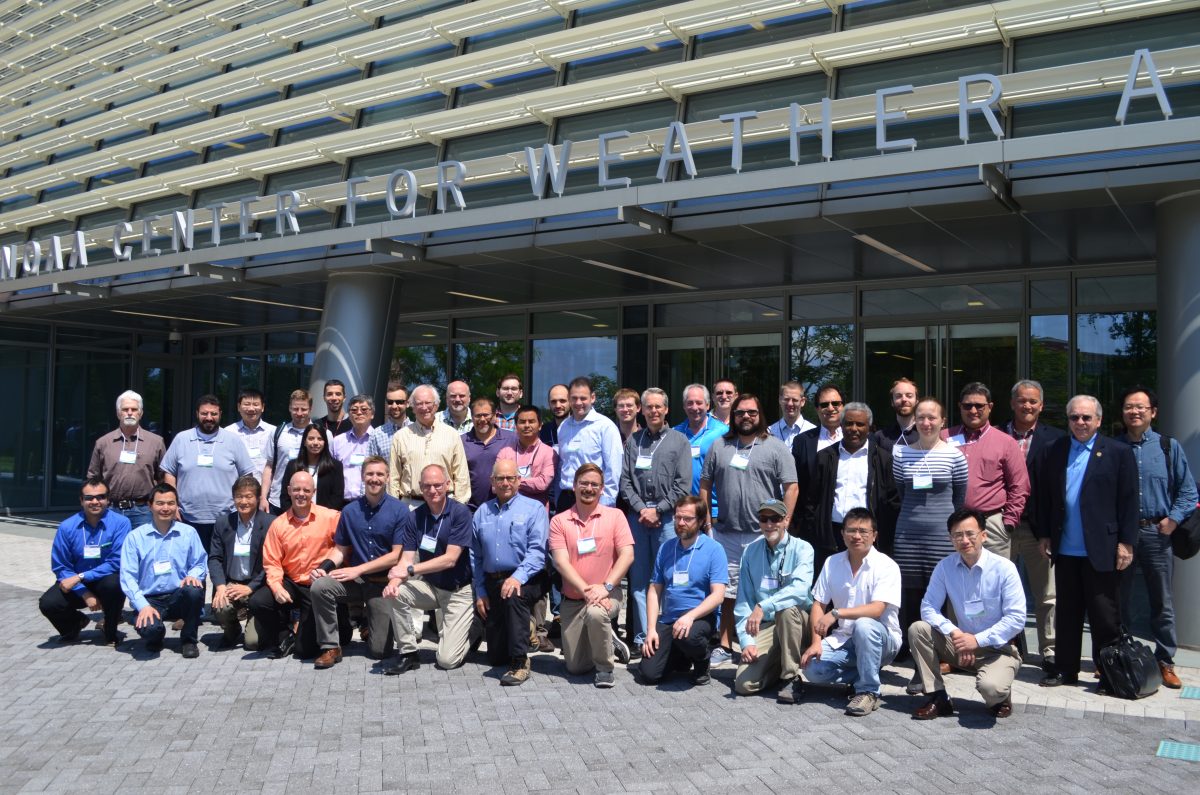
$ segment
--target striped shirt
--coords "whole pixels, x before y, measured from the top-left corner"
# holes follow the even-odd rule
[[[389,482],[388,493],[395,497],[421,500],[420,479],[422,469],[430,464],[439,464],[447,469],[450,479],[449,493],[459,502],[466,504],[470,500],[471,488],[465,452],[461,438],[455,430],[444,423],[435,421],[430,429],[416,422],[397,432],[392,439],[389,457]]]

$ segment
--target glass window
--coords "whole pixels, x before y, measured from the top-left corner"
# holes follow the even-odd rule
[[[6,321],[0,324],[0,340],[8,342],[24,342],[45,343],[49,341],[51,327],[38,325],[20,325]]]
[[[701,58],[722,53],[762,46],[795,39],[832,32],[833,14],[826,8],[816,12],[769,21],[759,26],[743,25],[735,28],[701,34],[696,37],[694,58]]]
[[[658,43],[654,49],[643,47],[582,59],[569,63],[566,68],[566,82],[570,84],[584,82],[588,80],[679,62],[683,60],[685,50],[682,42],[675,39]]]
[[[311,368],[314,354],[310,352],[276,353],[265,356],[265,366],[263,391],[269,420],[275,423],[289,421],[288,406],[290,393],[298,388],[307,389],[310,382]]]
[[[404,3],[401,10],[385,15],[380,18],[381,27],[385,27],[396,23],[428,14],[434,11],[460,4],[465,0],[411,0],[410,2]]]
[[[476,52],[515,42],[519,42],[559,30],[564,30],[566,20],[547,7],[548,18],[527,23],[498,31],[467,37],[464,48],[464,52],[469,53]]]
[[[453,45],[447,44],[416,52],[408,53],[394,57],[377,60],[373,63],[370,73],[372,77],[387,74],[453,57],[456,51]]]
[[[633,132],[664,129],[676,119],[678,106],[671,100],[664,100],[572,116],[559,119],[555,129],[554,144],[561,144],[564,140],[581,141],[595,140],[600,133],[622,130]],[[629,177],[634,185],[655,182],[659,158],[655,156],[638,159],[628,159],[609,167],[609,178]],[[598,169],[572,167],[566,181],[565,195],[598,190]],[[619,146],[622,141],[616,141],[613,146]]]
[[[1043,309],[1066,308],[1069,303],[1069,279],[1056,279],[1031,280],[1030,285],[1029,305],[1031,309]]]
[[[1066,427],[1065,405],[1069,397],[1069,370],[1070,360],[1069,319],[1067,315],[1030,316],[1030,378],[1039,382],[1044,389],[1044,405],[1042,421],[1057,427]]]
[[[222,116],[237,111],[264,106],[280,100],[283,95],[278,91],[270,91],[270,92],[258,94],[229,101],[217,106],[217,115]]]
[[[525,342],[521,340],[458,343],[453,346],[454,354],[453,377],[464,381],[471,386],[472,395],[491,394],[502,376],[508,373],[524,374],[525,370]]]
[[[1119,103],[1119,90],[1111,94],[1064,102],[1048,102],[1031,105],[1015,106],[1010,110],[1012,135],[1017,137],[1111,127],[1115,124],[1114,115]],[[1167,92],[1175,118],[1200,116],[1200,86],[1193,85],[1167,87]],[[1127,117],[1128,124],[1150,121],[1160,121],[1164,118],[1157,102],[1151,96],[1134,99],[1130,104]]]
[[[256,355],[239,357],[233,356],[216,358],[214,362],[215,378],[214,394],[219,398],[223,413],[222,424],[228,424],[236,414],[236,397],[239,391],[244,388],[261,389],[261,359]]]
[[[455,139],[447,143],[445,159],[463,161],[521,152],[526,147],[540,148],[547,140],[548,129],[545,125],[539,123],[508,129],[503,129]],[[527,177],[522,177],[499,182],[469,183],[461,189],[467,205],[477,207],[498,204],[529,196],[529,182]]]
[[[615,329],[617,325],[617,311],[614,307],[573,311],[562,311],[533,313],[532,318],[532,334],[593,333],[601,329]]]
[[[11,428],[0,436],[0,470],[6,474],[0,481],[0,503],[8,507],[41,507],[43,503],[43,488],[46,469],[44,441],[47,435],[47,396],[48,350],[0,346],[0,379],[6,386]],[[69,427],[64,423],[61,434],[56,432],[55,439],[64,439],[70,429],[73,441],[90,442],[79,423]],[[79,475],[85,471],[87,460],[83,459],[75,474],[77,485]],[[58,390],[82,396],[80,388]],[[44,339],[48,331],[43,329],[39,335]],[[6,324],[4,330],[11,331]]]
[[[56,343],[61,346],[67,345],[118,350],[129,350],[131,346],[131,337],[128,332],[119,329],[82,327],[59,325],[56,336]]]
[[[1196,31],[1200,29],[1200,11],[1188,11],[1183,13],[1150,16],[1140,19],[1123,20],[1114,24],[1084,27],[1036,36],[1018,38],[1014,43],[1014,71],[1023,71],[1114,58],[1131,58],[1134,49],[1147,48],[1153,52],[1196,44]]]
[[[180,128],[208,119],[212,115],[206,111],[205,112],[193,113],[156,123],[154,129],[155,134],[161,133]]]
[[[201,154],[194,152],[185,152],[147,163],[145,167],[144,176],[152,176],[199,164],[201,160]]]
[[[649,307],[645,305],[632,305],[623,308],[623,316],[622,321],[624,329],[643,328],[649,326]]]
[[[361,118],[361,125],[365,127],[380,123],[413,117],[441,110],[446,107],[447,96],[439,92],[434,92],[406,98],[393,102],[370,107],[362,111]]]
[[[947,312],[964,312],[1023,308],[1022,285],[1018,282],[1007,282],[972,285],[956,285],[870,290],[862,292],[862,312],[863,316],[904,315]]]
[[[328,135],[332,135],[350,129],[353,120],[350,116],[339,115],[314,120],[280,128],[278,142],[279,146]]]
[[[1155,305],[1157,297],[1156,276],[1152,274],[1099,277],[1081,277],[1076,280],[1076,305],[1081,308],[1141,304]]]
[[[239,353],[252,351],[256,352],[262,350],[262,337],[257,334],[246,334],[242,335],[234,334],[232,335],[220,335],[215,338],[215,352],[220,353]]]
[[[651,385],[648,379],[649,357],[649,337],[645,334],[626,334],[621,337],[621,382],[629,388],[637,390],[639,393]],[[678,399],[668,395],[669,404],[678,403]]]
[[[754,299],[739,299],[663,304],[655,305],[655,326],[689,326],[764,322],[783,319],[785,310],[783,299],[779,297],[766,297]]]
[[[524,335],[526,328],[524,314],[500,316],[464,318],[454,321],[454,336],[458,338],[488,338]]]
[[[825,383],[837,384],[847,396],[853,394],[853,382],[855,353],[855,328],[853,324],[825,324],[791,328],[789,378],[803,384],[809,394],[819,385]],[[812,409],[811,420],[815,421],[815,409]]]
[[[342,165],[337,163],[327,163],[286,172],[281,172],[268,176],[266,184],[266,194],[271,195],[281,191],[290,190],[301,190],[312,187],[336,183],[342,180]]]
[[[115,423],[113,406],[109,399],[97,400],[91,396],[116,396],[129,387],[129,363],[127,354],[60,349],[57,353],[55,367],[55,380],[58,386],[53,397],[54,428],[51,433],[53,477],[51,500],[52,504],[77,505],[79,487],[89,461],[94,441],[99,435],[112,429]]]
[[[840,68],[836,75],[836,98],[872,95],[877,89],[907,84],[918,86],[957,81],[960,76],[978,73],[1002,74],[1004,65],[1004,51],[1001,44],[997,43],[876,62]]]
[[[350,159],[349,177],[387,175],[400,168],[415,170],[436,166],[438,158],[438,146],[431,144],[423,144],[402,149],[381,152]],[[390,216],[384,200],[380,198],[359,204],[356,209],[356,223],[360,224],[390,220]],[[416,208],[416,215],[424,215],[429,211],[430,203],[426,198],[418,197]],[[403,192],[398,203],[403,203]]]
[[[397,377],[408,385],[409,389],[421,384],[432,384],[438,389],[443,408],[445,404],[444,387],[448,380],[447,345],[408,345],[410,346],[396,346],[391,366],[392,377]]]
[[[43,190],[41,199],[42,203],[56,200],[79,194],[84,192],[86,187],[81,183],[75,182],[71,182],[54,186]]]
[[[1156,313],[1152,311],[1080,314],[1076,318],[1076,392],[1096,396],[1103,405],[1105,421],[1100,430],[1112,434],[1122,432],[1121,411],[1117,403],[1121,391],[1130,384],[1142,384],[1152,389],[1156,387],[1157,343]]]
[[[473,84],[462,86],[455,94],[455,107],[463,107],[479,102],[492,100],[546,88],[554,87],[557,83],[557,73],[548,67],[541,69],[488,81],[487,85]]]
[[[289,98],[299,97],[354,82],[362,78],[362,70],[352,69],[338,72],[331,75],[327,75],[311,80],[293,84],[288,94]]]
[[[128,167],[124,167],[116,170],[96,175],[89,178],[88,185],[89,191],[106,186],[129,181],[137,178],[138,174],[137,170]]]
[[[877,427],[886,427],[894,422],[894,413],[890,404],[890,391],[896,379],[905,378],[918,381],[921,394],[938,395],[942,388],[937,384],[920,383],[924,379],[929,358],[924,326],[888,328],[863,328],[864,350],[863,375],[865,400],[872,407]]]
[[[854,311],[854,298],[853,293],[845,292],[834,293],[797,295],[791,297],[791,320],[809,320],[831,318],[853,317]]]
[[[981,4],[982,0],[860,0],[845,5],[842,9],[844,20],[843,24],[845,28],[874,24],[886,21],[936,13],[950,9]]]
[[[596,393],[594,408],[599,412],[611,416],[612,408],[612,397],[618,388],[617,375],[618,344],[616,336],[536,340],[532,341],[532,388],[530,396],[544,401],[550,387],[558,383],[566,383],[577,376],[585,376],[591,379]]]
[[[213,145],[208,149],[207,162],[216,162],[226,158],[255,151],[266,149],[270,147],[271,137],[260,133],[234,140]]]
[[[579,27],[624,16],[643,11],[654,10],[670,5],[683,0],[614,0],[610,2],[579,9],[575,15],[574,26]]]
[[[310,349],[315,349],[317,342],[317,331],[288,331],[268,333],[267,337],[266,350],[278,350],[291,348]]]
[[[114,146],[150,135],[147,129],[136,129],[117,133],[100,141],[99,148],[102,149]]]

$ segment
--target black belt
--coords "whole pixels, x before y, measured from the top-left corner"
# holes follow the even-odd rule
[[[144,506],[148,505],[148,500],[143,499],[119,500],[113,500],[109,503],[119,509],[127,509]]]
[[[508,570],[510,571],[488,573],[484,573],[486,578],[492,580],[504,580],[512,576],[515,572],[515,570]]]
[[[1156,519],[1139,519],[1139,527],[1144,528],[1156,528],[1158,524],[1164,517],[1160,517]]]
[[[374,584],[385,584],[388,582],[388,578],[386,574],[382,575],[377,575],[373,574],[371,575],[363,575],[362,579],[366,582]]]

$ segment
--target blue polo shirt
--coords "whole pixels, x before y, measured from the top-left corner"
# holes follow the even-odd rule
[[[341,512],[333,540],[336,545],[350,547],[352,551],[351,558],[343,565],[354,566],[374,560],[390,552],[394,545],[402,544],[405,527],[412,521],[410,510],[396,498],[385,493],[377,506],[372,508],[364,495],[347,504]]]
[[[119,513],[106,509],[94,529],[89,525],[82,510],[59,524],[51,549],[51,568],[58,581],[82,574],[82,581],[72,590],[82,595],[88,584],[119,571],[122,545],[131,528],[129,520]]]
[[[672,624],[683,615],[697,606],[710,594],[712,584],[729,584],[727,556],[721,544],[702,532],[689,549],[684,550],[677,537],[668,541],[660,546],[651,582],[663,586],[659,623]],[[676,573],[686,573],[686,583],[676,584]]]
[[[706,419],[706,424],[696,433],[692,434],[687,420],[674,427],[689,439],[692,468],[692,477],[691,494],[698,496],[704,460],[715,441],[723,436],[729,429],[726,424],[709,415]],[[711,496],[711,504],[712,516],[715,520],[718,516],[718,496],[714,491]]]
[[[416,551],[421,563],[445,554],[448,545],[461,546],[461,552],[454,567],[448,570],[422,575],[423,580],[442,590],[455,591],[472,582],[470,552],[473,536],[472,512],[467,506],[449,498],[441,516],[433,516],[427,504],[421,504],[411,515],[412,522],[406,523],[402,536],[404,552]],[[421,550],[422,539],[427,536],[436,537],[433,551]]]

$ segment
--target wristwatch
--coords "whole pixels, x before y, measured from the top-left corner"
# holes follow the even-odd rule
[[[415,576],[414,567],[414,566],[410,564],[407,568],[407,573],[409,577]]]
[[[840,613],[837,607],[832,609],[831,614],[835,620],[840,620]]]
[[[614,588],[614,585],[607,582],[604,582],[603,584],[606,590],[606,592],[611,593]]]

